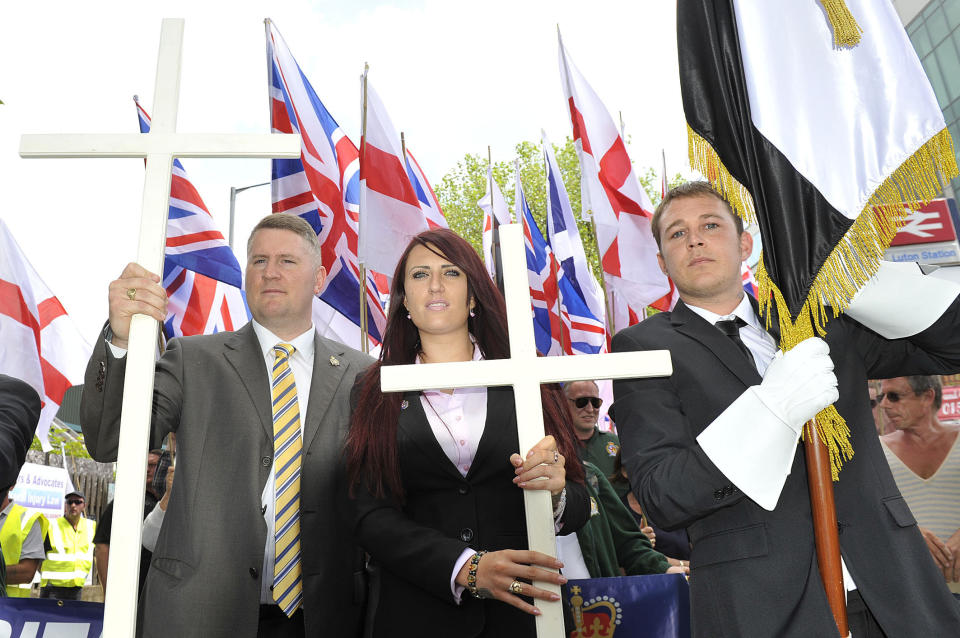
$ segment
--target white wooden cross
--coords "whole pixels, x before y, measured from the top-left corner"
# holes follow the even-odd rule
[[[487,386],[514,386],[520,451],[528,451],[544,437],[540,384],[566,381],[667,376],[673,373],[669,351],[656,351],[558,357],[538,357],[534,339],[525,252],[521,226],[514,223],[500,226],[500,232],[511,359],[395,366],[384,366],[381,370],[381,387],[384,392]],[[552,502],[547,490],[524,491],[529,549],[556,556]],[[537,605],[543,614],[536,617],[537,635],[541,638],[552,638],[563,635],[562,603],[538,600]],[[537,581],[537,587],[560,594],[559,586]],[[566,463],[575,463],[577,459],[568,459]]]
[[[295,158],[301,155],[300,135],[244,134],[179,134],[175,132],[178,104],[184,20],[164,19],[162,25],[154,94],[153,115],[150,134],[23,135],[19,154],[25,158],[143,157],[146,162],[137,262],[152,273],[162,272],[173,159],[177,157],[220,157]],[[103,637],[111,638],[132,638],[135,633],[146,464],[149,439],[158,322],[145,315],[135,315],[131,322],[122,411],[115,499],[115,514],[112,533]]]

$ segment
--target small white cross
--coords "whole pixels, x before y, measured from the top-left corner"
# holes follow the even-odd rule
[[[300,135],[244,134],[179,134],[175,132],[178,107],[182,43],[184,20],[164,19],[162,25],[154,94],[153,115],[150,134],[24,135],[21,140],[20,156],[26,158],[146,157],[146,166],[137,262],[151,272],[162,273],[173,158],[178,157],[222,157],[299,158],[301,150]],[[122,411],[113,523],[103,635],[108,638],[132,638],[135,634],[144,489],[154,377],[154,355],[159,323],[145,315],[135,315],[131,322]]]
[[[383,366],[381,370],[381,388],[385,392],[488,386],[514,386],[520,450],[525,453],[544,437],[540,384],[567,381],[668,376],[673,373],[669,351],[655,351],[555,357],[537,357],[533,331],[524,244],[520,224],[500,225],[500,232],[511,359],[395,366]],[[529,549],[556,556],[552,502],[547,490],[524,491]],[[538,600],[536,605],[543,613],[535,618],[539,638],[563,636],[562,604]],[[560,594],[559,587],[538,581],[537,587]],[[576,463],[579,459],[568,459],[566,463]]]

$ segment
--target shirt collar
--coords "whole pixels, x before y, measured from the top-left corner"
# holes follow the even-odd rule
[[[314,340],[315,328],[312,323],[309,329],[300,335],[289,341],[285,341],[260,324],[256,320],[252,320],[253,327],[259,343],[263,355],[268,361],[272,357],[273,347],[279,343],[291,343],[299,354],[308,360],[314,356]]]
[[[720,315],[709,310],[688,304],[688,308],[711,324],[723,319],[731,319],[735,317],[739,317],[747,324],[758,330],[763,330],[746,293],[744,292],[738,305],[731,313],[724,315]]]

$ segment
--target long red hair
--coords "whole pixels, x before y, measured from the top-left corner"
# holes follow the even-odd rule
[[[421,245],[455,264],[467,276],[469,296],[475,301],[474,316],[468,319],[468,327],[485,359],[501,359],[510,357],[505,303],[502,296],[492,282],[483,263],[472,246],[457,234],[447,229],[435,229],[421,233],[412,239],[399,260],[391,285],[391,301],[379,360],[358,377],[354,392],[354,406],[345,451],[351,488],[362,481],[375,496],[381,498],[389,494],[401,500],[404,492],[401,478],[397,447],[397,429],[402,393],[383,393],[380,388],[380,370],[382,365],[413,364],[420,350],[419,331],[406,317],[404,284],[407,259],[413,247]],[[572,416],[562,391],[557,384],[541,386],[545,431],[556,439],[559,451],[566,459],[565,467],[567,479],[583,483],[583,467],[579,460],[572,431]]]

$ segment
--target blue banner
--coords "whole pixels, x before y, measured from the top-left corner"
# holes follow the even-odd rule
[[[575,627],[568,638],[690,638],[689,586],[684,576],[679,574],[654,575],[572,580],[563,589],[563,601],[573,617]]]
[[[104,608],[102,603],[75,601],[60,601],[47,599],[9,598],[0,598],[0,638],[100,638],[102,631]]]

